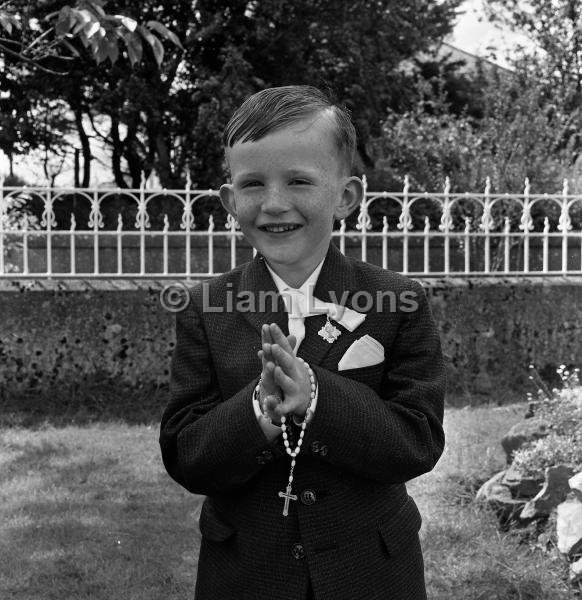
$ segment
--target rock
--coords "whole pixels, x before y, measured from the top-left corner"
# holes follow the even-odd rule
[[[539,418],[534,417],[515,424],[502,439],[501,443],[506,454],[507,463],[510,464],[513,459],[514,452],[522,447],[527,442],[542,438],[548,435],[549,431],[546,422]]]
[[[536,518],[548,516],[556,506],[565,500],[570,490],[568,482],[573,472],[571,468],[560,464],[559,466],[547,468],[545,472],[545,482],[539,493],[531,500],[526,504],[521,514],[521,518]]]
[[[540,492],[544,482],[541,480],[533,478],[523,477],[517,469],[511,468],[506,471],[504,476],[501,480],[501,483],[509,488],[514,499],[526,499],[531,498]]]
[[[582,550],[582,502],[577,499],[570,499],[558,505],[556,526],[557,534],[557,542],[558,550],[562,553],[570,556],[574,555]]]
[[[580,499],[582,499],[582,472],[575,475],[569,479],[568,483],[571,490],[575,492]]]
[[[476,495],[475,500],[479,502],[485,502],[498,501],[503,502],[507,500],[511,500],[512,498],[509,488],[501,483],[507,471],[503,470],[492,477],[481,486]]]
[[[582,580],[582,557],[570,565],[570,583],[574,584],[578,581]]]
[[[526,501],[513,499],[511,491],[508,486],[503,484],[502,480],[507,471],[501,471],[485,482],[477,492],[475,499],[478,502],[484,503],[495,509],[501,525],[505,526],[516,519],[524,505]]]

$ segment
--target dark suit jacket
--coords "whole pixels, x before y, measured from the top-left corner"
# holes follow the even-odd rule
[[[250,399],[262,369],[257,354],[261,344],[260,325],[274,321],[287,334],[287,318],[281,298],[272,311],[269,302],[265,312],[208,312],[235,303],[238,292],[277,291],[262,257],[191,290],[189,307],[176,316],[176,345],[171,368],[170,401],[162,419],[160,441],[165,468],[174,479],[191,492],[207,495],[200,517],[201,543],[196,592],[197,600],[303,600],[310,578],[316,600],[420,600],[425,598],[422,557],[418,536],[422,518],[413,500],[407,495],[405,481],[431,470],[443,451],[444,437],[442,426],[445,374],[439,339],[422,286],[406,277],[344,256],[331,244],[313,295],[325,301],[334,301],[329,292],[334,291],[338,300],[346,290],[350,293],[346,306],[354,308],[350,300],[357,291],[380,292],[414,292],[419,307],[415,312],[391,311],[389,297],[384,298],[383,311],[370,310],[364,322],[352,333],[338,325],[342,333],[332,345],[316,334],[325,322],[324,315],[306,318],[306,336],[297,354],[311,364],[320,386],[315,418],[307,428],[302,450],[297,460],[293,490],[300,498],[291,504],[289,517],[282,517],[283,502],[277,494],[286,488],[290,463],[280,440],[269,444],[255,417]],[[338,362],[351,343],[367,333],[383,344],[386,356],[383,364],[337,372]]]

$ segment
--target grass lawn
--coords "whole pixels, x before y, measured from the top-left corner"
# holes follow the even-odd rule
[[[70,599],[113,600],[181,600],[192,598],[199,540],[196,518],[201,499],[190,495],[171,481],[162,467],[157,442],[158,426],[99,423],[80,427],[0,428],[0,599],[5,600],[66,600]],[[499,443],[500,436],[521,417],[523,407],[503,407],[447,410],[448,448],[434,472],[412,481],[409,488],[425,517],[421,533],[425,556],[427,580],[430,600],[560,600],[574,597],[564,582],[566,568],[557,557],[521,543],[523,535],[498,533],[493,515],[472,505],[470,489],[493,471],[502,468],[504,459]]]

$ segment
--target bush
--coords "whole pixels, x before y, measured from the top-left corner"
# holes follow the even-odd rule
[[[582,471],[582,436],[579,431],[576,435],[566,436],[551,433],[546,437],[530,443],[516,452],[513,464],[517,471],[523,476],[538,479],[543,479],[546,468],[561,465],[569,466],[576,472]]]
[[[564,387],[560,390],[555,389],[550,392],[545,388],[539,388],[538,393],[538,398],[535,402],[530,398],[530,416],[534,414],[545,422],[549,430],[549,434],[544,438],[529,442],[515,453],[513,465],[522,475],[530,477],[543,478],[546,468],[559,465],[569,466],[576,472],[582,471],[582,388],[578,378],[579,368],[569,372],[563,364],[557,371]],[[530,377],[535,380],[534,376]]]
[[[39,218],[33,214],[30,209],[31,199],[30,195],[24,191],[16,193],[12,192],[8,193],[4,196],[5,204],[5,213],[0,225],[5,232],[21,232],[25,227],[29,230],[39,230],[41,227]],[[5,260],[5,271],[9,273],[19,271],[18,267],[9,262],[7,258],[13,250],[22,247],[22,241],[7,237],[4,244]],[[8,187],[11,186],[18,187],[27,185],[24,181],[16,177],[9,177],[4,182],[4,186]]]

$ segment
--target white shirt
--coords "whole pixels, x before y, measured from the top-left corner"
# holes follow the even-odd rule
[[[298,288],[293,288],[286,283],[282,278],[278,276],[266,262],[265,263],[270,273],[279,292],[282,296],[289,316],[289,333],[295,335],[297,341],[294,349],[295,355],[305,336],[304,319],[314,305],[313,291],[317,282],[324,260],[322,260],[303,284]]]
[[[265,260],[265,264],[271,275],[279,293],[283,296],[287,310],[290,316],[290,324],[292,313],[306,312],[306,307],[313,306],[313,292],[323,265],[324,258],[317,266],[300,288],[293,288],[286,283],[283,279],[276,274]],[[266,432],[281,432],[281,427],[269,422],[264,416],[259,405],[253,394],[253,406],[255,414],[261,427]],[[316,407],[318,395],[318,389],[309,409],[314,413]],[[303,338],[298,339],[294,351],[296,352]],[[298,301],[301,305],[301,308],[294,304]]]

